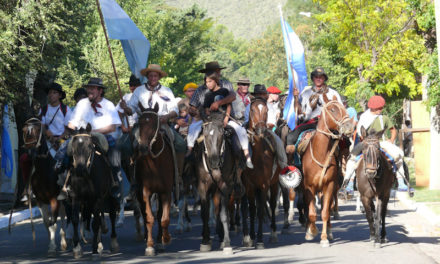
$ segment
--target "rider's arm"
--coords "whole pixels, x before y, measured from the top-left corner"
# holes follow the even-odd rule
[[[390,130],[391,136],[389,140],[391,143],[394,143],[397,136],[397,129],[396,131],[395,127],[391,127]]]
[[[97,132],[99,133],[106,134],[116,131],[116,126],[115,124],[111,124],[111,125],[106,126],[99,129],[92,130],[94,131],[92,132]]]

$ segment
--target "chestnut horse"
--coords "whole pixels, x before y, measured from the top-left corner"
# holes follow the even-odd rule
[[[173,156],[171,142],[167,139],[161,130],[160,119],[158,113],[159,107],[157,102],[152,110],[151,108],[145,109],[140,103],[139,106],[142,112],[139,118],[139,133],[134,137],[138,145],[135,151],[135,177],[137,185],[137,197],[140,204],[145,223],[146,243],[145,255],[151,256],[155,255],[154,241],[152,234],[153,226],[155,219],[150,201],[153,194],[157,193],[159,202],[158,205],[157,218],[160,222],[158,226],[158,232],[156,240],[158,250],[163,251],[165,245],[171,243],[171,236],[168,230],[170,219],[171,194],[173,190],[174,176]]]
[[[310,141],[305,152],[302,157],[303,177],[302,185],[306,207],[306,214],[308,217],[306,225],[306,240],[312,240],[319,233],[315,223],[317,218],[317,214],[315,206],[315,195],[319,192],[323,193],[321,215],[323,226],[321,237],[321,244],[324,248],[329,246],[329,242],[333,237],[331,230],[330,215],[330,209],[337,190],[338,174],[338,162],[335,153],[336,148],[343,134],[350,135],[353,131],[353,124],[346,111],[345,107],[337,101],[335,95],[332,101],[329,101],[325,93],[323,97],[325,104],[322,108],[322,113],[317,125],[317,131]]]
[[[272,136],[268,132],[266,124],[268,109],[265,100],[258,98],[251,102],[249,117],[249,130],[251,135],[250,139],[252,151],[252,163],[255,165],[253,169],[246,168],[243,173],[243,179],[249,204],[250,222],[250,231],[248,233],[246,204],[242,203],[243,221],[243,240],[244,246],[251,247],[255,238],[255,215],[257,210],[258,218],[258,226],[256,248],[264,248],[263,237],[263,219],[267,211],[267,206],[266,204],[268,192],[270,191],[271,227],[271,242],[277,242],[275,215],[275,210],[277,205],[279,173],[280,169],[276,163],[276,156],[274,152],[275,145],[272,141]]]
[[[57,182],[58,176],[54,173],[55,161],[50,154],[47,141],[43,130],[43,125],[39,119],[35,118],[31,118],[24,123],[23,130],[23,135],[24,147],[30,151],[30,155],[32,160],[33,172],[30,178],[30,186],[40,209],[45,226],[49,234],[49,244],[48,255],[54,257],[56,254],[55,234],[57,229],[56,223],[59,213],[61,217],[62,225],[60,229],[61,241],[61,250],[66,250],[67,246],[65,232],[64,207],[62,203],[56,199],[61,189]],[[31,198],[30,191],[28,192],[29,202],[29,206],[31,209]]]
[[[364,207],[370,231],[370,241],[374,243],[375,247],[380,248],[382,243],[387,243],[386,235],[385,220],[387,210],[387,206],[390,196],[391,189],[395,180],[395,176],[391,165],[388,161],[384,153],[380,150],[380,146],[379,142],[383,133],[375,133],[373,130],[368,136],[363,126],[360,133],[364,139],[362,153],[362,157],[359,161],[359,165],[356,171],[356,176],[361,199]],[[376,206],[374,206],[374,197],[376,201]],[[378,232],[381,225],[381,233]]]

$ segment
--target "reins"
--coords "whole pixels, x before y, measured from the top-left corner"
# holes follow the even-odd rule
[[[160,128],[160,119],[157,113],[153,111],[145,111],[141,113],[144,114],[154,114],[157,118],[157,127],[153,137],[149,145],[149,152],[150,152],[153,159],[157,158],[163,151],[165,146],[165,143],[163,137],[162,140],[162,147],[158,153],[156,154],[153,152],[152,147],[155,142],[156,142],[157,138]]]
[[[39,123],[40,125],[40,130],[38,140],[35,140],[30,142],[26,142],[25,135],[24,133],[23,136],[23,141],[25,146],[28,145],[36,143],[36,148],[37,148],[41,145],[41,141],[43,130],[43,123],[37,118],[31,118],[24,123],[27,125],[29,125],[31,122],[33,126],[34,124],[35,123],[31,121],[35,121]],[[29,131],[29,128],[28,129]]]

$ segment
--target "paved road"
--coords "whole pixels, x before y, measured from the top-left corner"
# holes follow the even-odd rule
[[[104,253],[100,261],[107,262],[141,263],[150,262],[173,263],[245,263],[287,263],[291,262],[308,263],[369,263],[440,263],[440,256],[439,229],[425,224],[426,220],[419,215],[406,209],[398,203],[389,204],[390,215],[387,219],[388,234],[389,242],[379,249],[375,249],[368,241],[369,233],[367,223],[363,215],[354,211],[355,207],[353,202],[341,204],[341,220],[333,222],[335,239],[329,248],[320,248],[318,237],[313,242],[306,242],[304,238],[304,232],[295,219],[295,223],[292,229],[292,234],[286,235],[278,234],[279,243],[273,244],[268,243],[269,233],[268,223],[265,227],[265,249],[259,250],[241,247],[241,235],[232,234],[232,244],[234,252],[233,256],[227,256],[218,250],[219,243],[214,239],[212,252],[203,253],[199,252],[199,245],[201,237],[201,222],[199,216],[193,216],[193,228],[191,232],[173,236],[173,242],[167,247],[166,252],[153,257],[143,257],[145,243],[135,241],[134,220],[129,211],[123,227],[118,229],[118,239],[121,249],[119,254],[109,254],[109,235],[104,236]],[[60,252],[56,258],[47,258],[46,254],[48,242],[48,236],[40,220],[37,220],[36,231],[36,243],[32,242],[31,228],[28,221],[15,226],[10,236],[6,229],[0,230],[0,263],[15,263],[19,262],[34,263],[40,263],[79,262],[73,259],[71,251]],[[90,245],[85,245],[82,261],[92,262]],[[172,219],[171,232],[175,229],[176,219]],[[281,214],[278,218],[278,228],[282,225]]]

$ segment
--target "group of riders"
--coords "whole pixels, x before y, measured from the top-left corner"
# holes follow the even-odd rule
[[[296,146],[303,132],[315,129],[325,103],[323,96],[334,98],[347,108],[346,98],[340,96],[338,92],[327,84],[328,77],[323,68],[317,68],[310,74],[313,85],[305,88],[301,93],[295,88],[293,102],[297,107],[297,127],[289,131],[285,143],[275,132],[279,125],[284,125],[280,100],[282,92],[276,87],[272,86],[268,88],[260,84],[255,84],[252,94],[250,90],[251,83],[248,78],[240,78],[236,83],[237,89],[228,81],[222,78],[221,72],[224,68],[214,61],[205,64],[205,68],[198,71],[204,75],[204,83],[199,86],[194,83],[187,83],[183,89],[186,98],[178,100],[171,89],[161,84],[160,80],[168,74],[157,64],[151,64],[139,73],[147,78],[147,82],[143,84],[132,74],[128,83],[130,90],[116,106],[105,97],[106,87],[100,78],[90,78],[87,84],[75,91],[74,98],[76,105],[72,110],[62,102],[66,95],[60,84],[53,83],[47,88],[48,96],[48,104],[40,109],[39,115],[51,153],[56,161],[55,170],[59,177],[58,184],[63,187],[58,200],[66,199],[69,194],[69,185],[66,171],[72,159],[68,156],[69,142],[69,134],[73,131],[91,125],[92,135],[106,152],[112,171],[112,195],[120,196],[119,186],[123,176],[121,169],[121,151],[127,151],[127,145],[119,142],[130,142],[128,152],[122,155],[131,155],[138,143],[135,139],[139,130],[137,120],[143,109],[157,107],[161,130],[171,142],[176,177],[180,179],[186,158],[191,156],[194,145],[202,129],[202,117],[218,111],[225,113],[223,125],[233,129],[238,140],[239,146],[243,152],[246,168],[253,169],[247,129],[251,101],[256,97],[265,99],[268,109],[267,128],[275,144],[273,150],[282,174],[286,174],[295,169],[289,156],[297,151]],[[408,188],[404,181],[403,152],[394,143],[397,133],[389,117],[381,114],[386,102],[382,96],[374,95],[368,102],[368,110],[358,117],[353,107],[346,109],[357,129],[352,141],[355,143],[347,162],[343,187],[352,192],[354,175],[357,164],[357,157],[362,151],[362,138],[359,131],[362,126],[368,131],[384,132],[380,146],[394,162],[399,191],[406,191]],[[24,180],[29,179],[31,165],[29,156],[25,154],[20,157],[20,163]],[[391,136],[386,140],[387,130]]]

